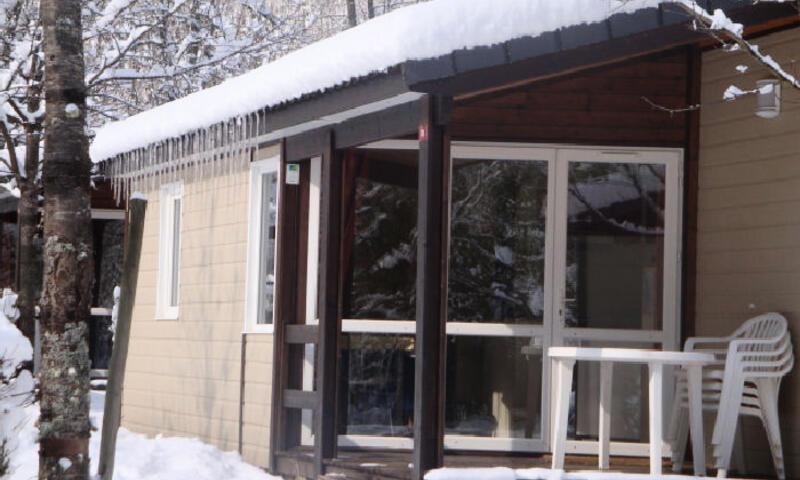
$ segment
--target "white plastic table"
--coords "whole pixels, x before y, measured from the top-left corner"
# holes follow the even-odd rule
[[[621,348],[550,347],[547,353],[552,361],[556,395],[552,440],[553,446],[552,469],[563,469],[567,429],[570,392],[575,361],[592,361],[600,363],[599,442],[599,467],[606,470],[609,466],[610,421],[612,370],[613,363],[624,363],[647,364],[649,369],[649,419],[650,475],[659,475],[662,471],[662,445],[663,413],[662,398],[664,365],[676,365],[686,370],[688,383],[690,428],[693,449],[694,473],[699,476],[705,476],[705,457],[702,418],[702,367],[714,362],[714,355],[705,353],[665,351]]]

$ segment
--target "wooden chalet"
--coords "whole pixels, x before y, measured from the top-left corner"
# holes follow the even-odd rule
[[[799,328],[800,304],[792,288],[800,287],[800,219],[796,216],[800,179],[800,94],[784,87],[781,114],[770,120],[756,117],[754,97],[724,103],[723,92],[731,83],[751,84],[770,75],[747,54],[726,52],[674,5],[665,3],[582,23],[425,58],[410,59],[350,81],[204,127],[95,156],[123,196],[140,189],[150,200],[123,404],[123,426],[142,432],[198,436],[286,478],[421,479],[426,471],[445,465],[547,465],[550,443],[551,379],[545,348],[557,345],[606,345],[679,350],[687,335],[728,333],[759,311],[781,311]],[[647,389],[641,368],[615,372],[611,466],[623,470],[645,470]],[[800,59],[800,16],[791,4],[713,0],[700,3],[725,9],[763,49],[788,64]],[[595,454],[597,373],[589,366],[577,368],[571,408],[568,466],[582,465]],[[781,399],[785,459],[789,476],[800,474],[800,384],[796,374],[786,381]],[[743,422],[746,474],[772,472],[760,424]],[[129,119],[118,126],[135,140],[139,129]],[[100,131],[99,142],[114,143],[113,135]]]

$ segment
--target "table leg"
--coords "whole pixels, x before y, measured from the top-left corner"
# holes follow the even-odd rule
[[[694,473],[697,476],[705,476],[706,474],[702,410],[702,366],[697,365],[686,366],[687,376],[689,423],[693,451]]]
[[[608,469],[610,465],[609,460],[611,404],[612,378],[613,364],[610,362],[600,362],[600,399],[598,436],[599,446],[598,463],[600,469]]]
[[[552,440],[553,444],[552,464],[551,465],[553,469],[564,469],[565,446],[568,428],[569,398],[571,387],[572,373],[575,361],[567,359],[558,359],[553,362],[556,392]]]
[[[650,475],[660,475],[662,472],[662,426],[663,422],[662,407],[663,375],[663,364],[654,362],[649,364],[649,430],[650,452]]]

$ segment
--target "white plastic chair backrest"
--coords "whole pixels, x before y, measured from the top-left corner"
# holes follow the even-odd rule
[[[731,335],[731,342],[725,369],[733,367],[748,373],[766,373],[771,372],[775,376],[781,376],[793,368],[794,358],[791,340],[786,319],[780,314],[771,311],[748,320]]]
[[[742,397],[748,380],[755,380],[761,378],[772,378],[776,380],[775,388],[779,388],[782,377],[793,367],[794,361],[793,349],[786,319],[781,314],[770,312],[758,316],[747,321],[731,335],[728,351],[726,356],[719,408],[711,442],[718,445],[723,437],[733,435],[737,417],[742,405]],[[777,399],[777,389],[775,393]]]
[[[732,339],[736,338],[747,339],[745,338],[756,339],[767,339],[779,336],[787,331],[787,320],[780,314],[771,312],[757,316],[746,321],[731,335]]]

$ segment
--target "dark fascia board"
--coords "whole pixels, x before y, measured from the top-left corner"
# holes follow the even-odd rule
[[[388,99],[410,91],[399,69],[393,68],[387,72],[352,81],[347,85],[323,92],[314,94],[288,104],[264,110],[260,127],[260,133],[271,132],[295,126],[330,115],[336,114],[363,105]]]
[[[287,162],[294,162],[322,155],[327,147],[328,135],[333,132],[335,149],[346,149],[376,141],[401,137],[415,134],[419,125],[421,114],[421,106],[420,101],[413,101],[408,103],[398,105],[379,111],[356,117],[334,125],[322,127],[285,138],[285,154]]]
[[[614,14],[604,22],[573,26],[531,37],[519,38],[492,46],[461,50],[436,58],[406,62],[401,68],[409,89],[418,92],[458,95],[534,79],[557,75],[578,68],[602,64],[696,42],[706,39],[707,35],[692,30],[689,26],[689,16],[677,5],[666,3],[656,8],[648,8],[629,13]],[[722,8],[736,21],[751,26],[771,20],[799,15],[792,5],[781,3],[766,3],[754,5],[742,0],[701,0],[700,4],[710,10]]]

